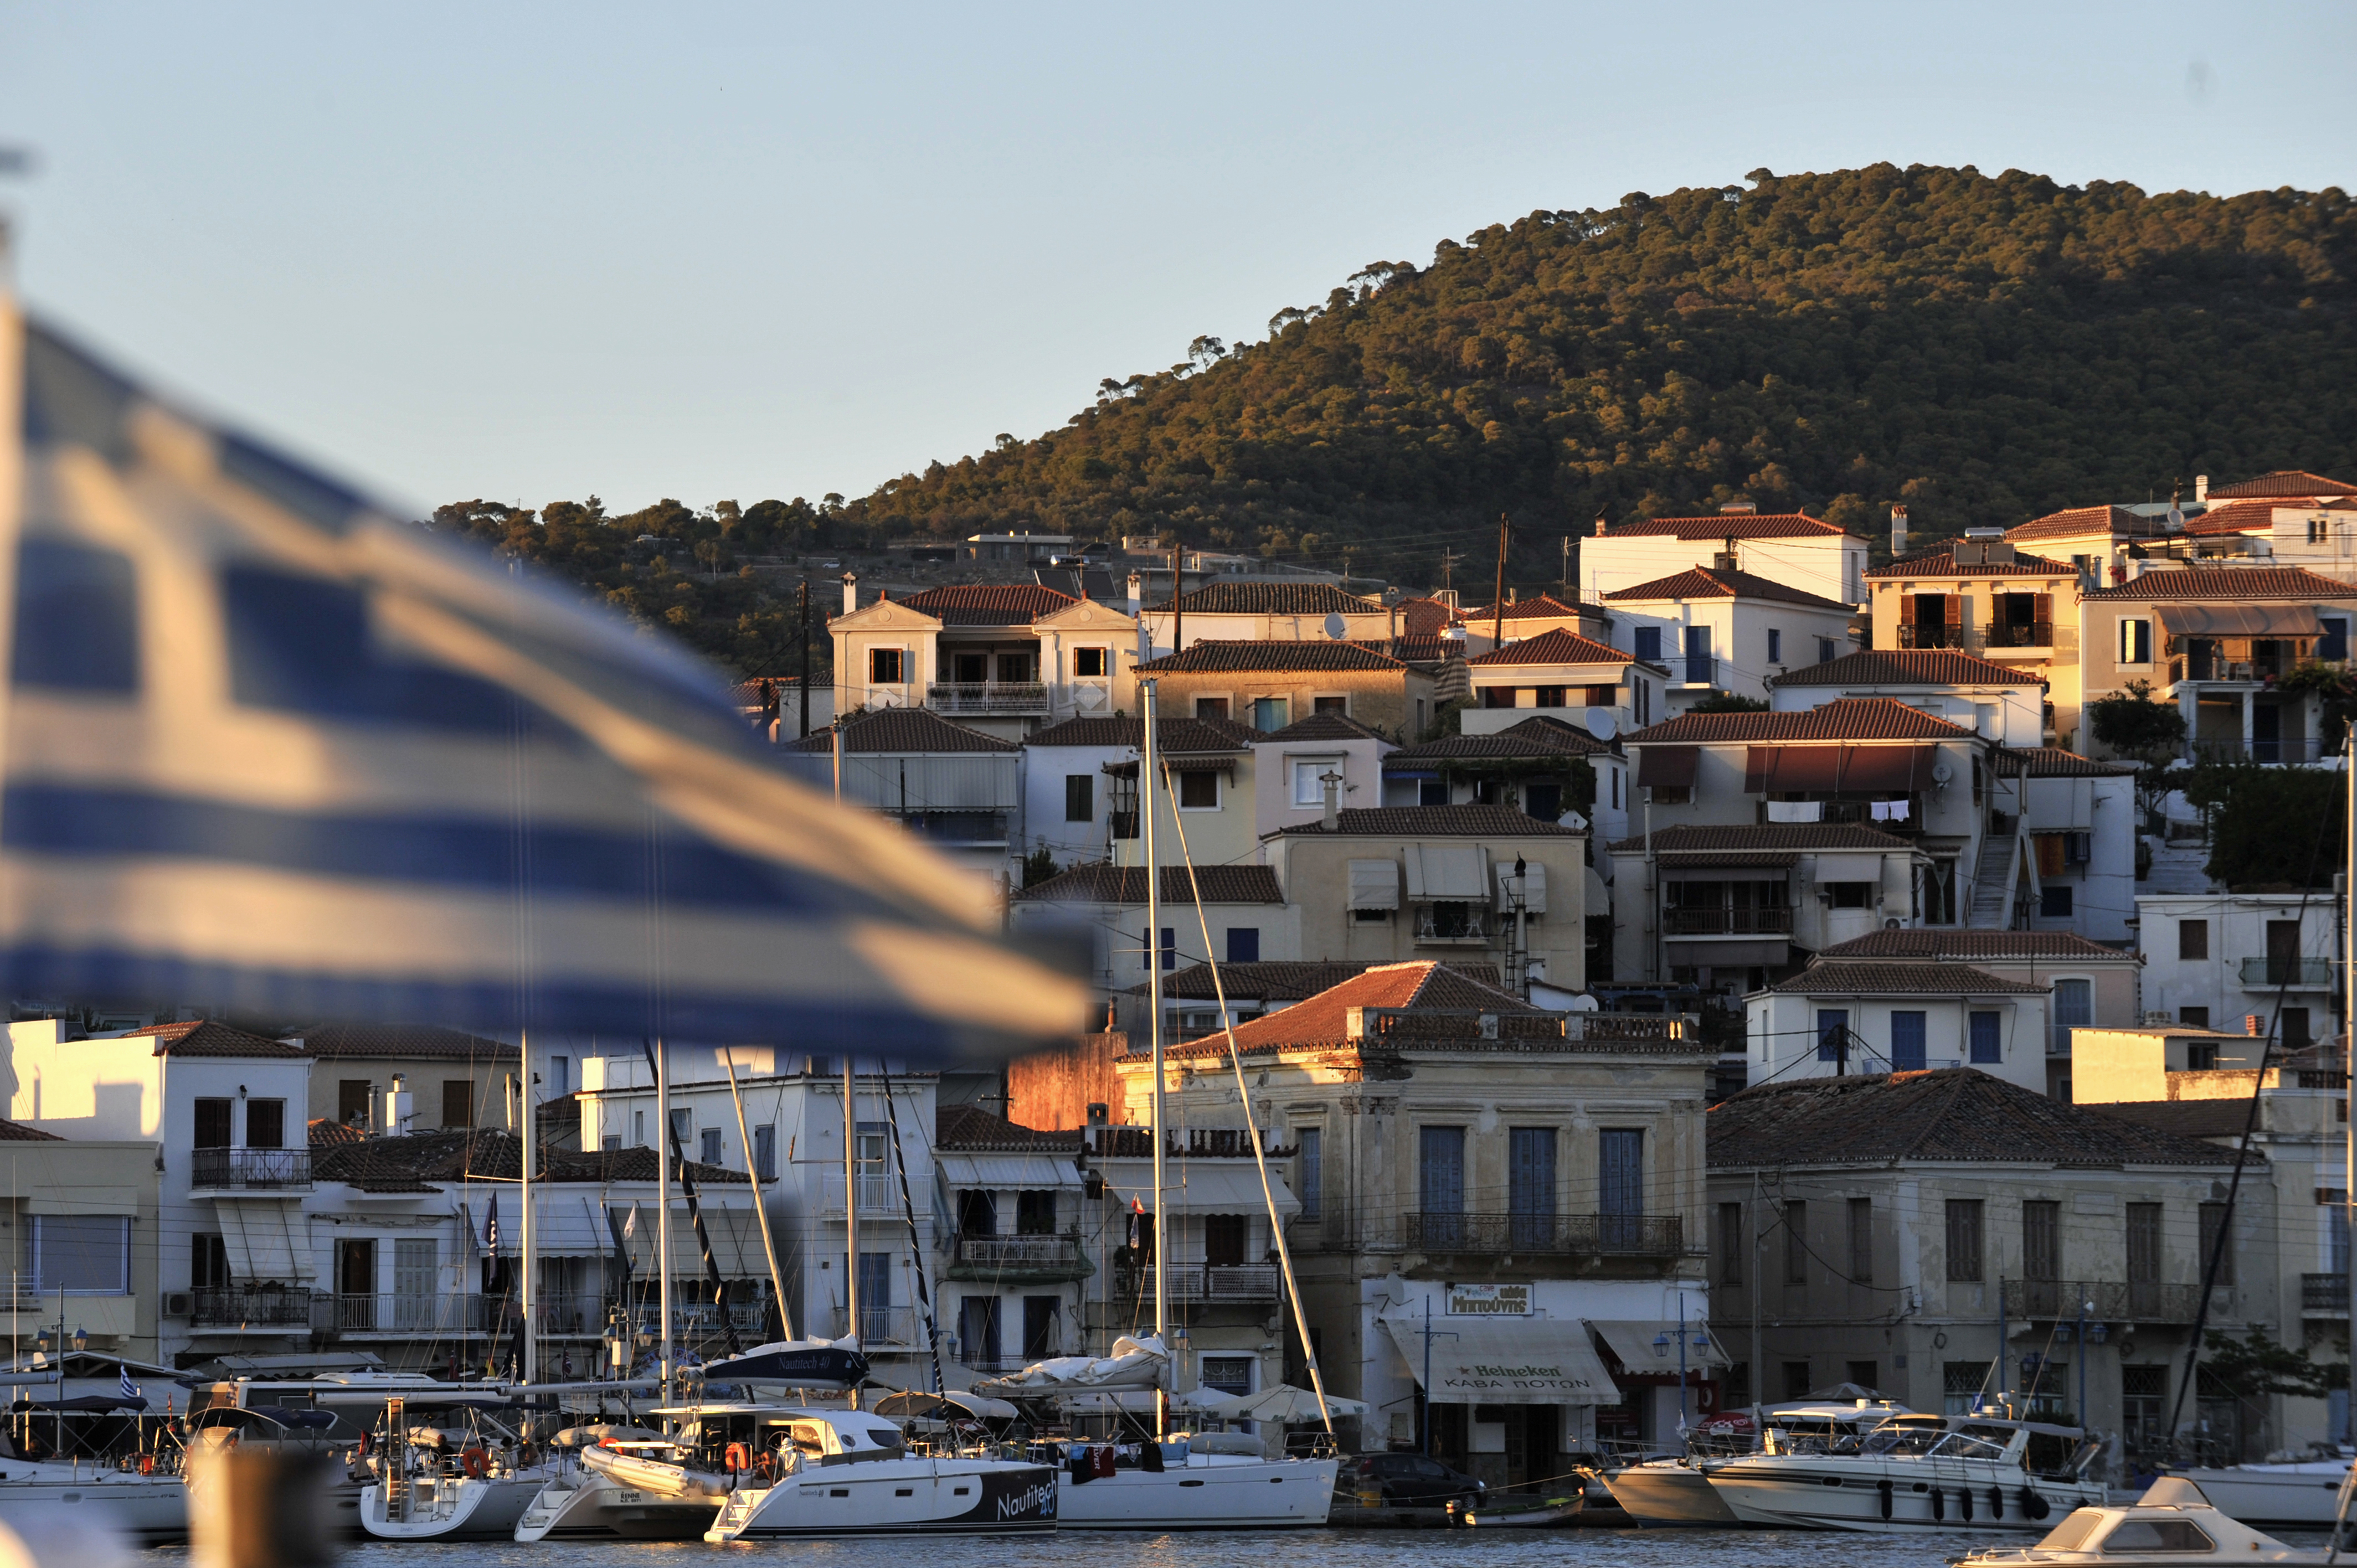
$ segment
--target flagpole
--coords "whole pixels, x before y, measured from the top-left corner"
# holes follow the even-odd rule
[[[672,1280],[672,1233],[670,1203],[668,1062],[667,1042],[660,1037],[655,1042],[656,1087],[658,1099],[659,1130],[656,1149],[658,1166],[658,1224],[660,1341],[660,1398],[664,1405],[671,1404],[673,1355]]]

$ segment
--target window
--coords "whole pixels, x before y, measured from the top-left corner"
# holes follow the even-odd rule
[[[2149,665],[2152,661],[2151,620],[2141,618],[2123,618],[2118,623],[2118,663],[2125,666]]]
[[[1351,913],[1352,920],[1357,923],[1386,923],[1391,916],[1391,910],[1377,908],[1354,908]]]
[[[2076,1028],[2091,1026],[2093,1022],[2092,980],[2081,978],[2066,978],[2053,981],[2053,1015],[2050,1054],[2060,1057],[2071,1056],[2072,1033]]]
[[[1182,770],[1178,775],[1178,795],[1179,808],[1187,810],[1216,810],[1219,804],[1219,788],[1220,775],[1215,769]]]
[[[1297,1131],[1298,1148],[1296,1179],[1296,1195],[1300,1205],[1299,1219],[1315,1221],[1322,1217],[1322,1128],[1309,1127]]]
[[[1610,684],[1587,685],[1583,690],[1583,705],[1588,707],[1611,707],[1616,705],[1620,699],[1620,687]]]
[[[1509,1130],[1508,1207],[1510,1219],[1510,1245],[1519,1249],[1551,1246],[1556,1208],[1557,1166],[1557,1139],[1555,1128],[1515,1127]]]
[[[2139,1552],[2214,1552],[2217,1549],[2212,1539],[2190,1520],[2130,1519],[2116,1525],[2102,1542],[2102,1552],[2107,1555],[2123,1555]]]
[[[620,1136],[617,1134],[605,1134],[600,1141],[601,1149],[608,1151],[618,1151],[622,1147]]]
[[[257,1149],[280,1149],[285,1147],[285,1101],[282,1099],[253,1099],[248,1101],[246,1147]]]
[[[1871,907],[1871,896],[1877,885],[1862,881],[1844,881],[1824,884],[1829,895],[1830,907],[1836,908],[1866,908]]]
[[[570,1093],[569,1058],[563,1056],[554,1056],[548,1058],[549,1070],[547,1081],[554,1094],[560,1097]]]
[[[1949,1199],[1945,1203],[1945,1278],[1952,1283],[1977,1283],[1984,1279],[1983,1247],[1983,1200]]]
[[[1810,1363],[1805,1360],[1782,1362],[1782,1371],[1785,1389],[1784,1397],[1789,1402],[1805,1399],[1811,1391]]]
[[[2189,1026],[2205,1028],[2211,1027],[2211,1008],[2206,1005],[2182,1005],[2179,1010],[2180,1023]],[[2214,1046],[2212,1049],[2214,1060]]]
[[[903,650],[899,649],[871,649],[869,657],[870,670],[870,684],[877,686],[904,684]]]
[[[372,1096],[369,1080],[339,1080],[337,1120],[346,1126],[365,1126],[371,1120]]]
[[[1526,784],[1523,793],[1523,810],[1526,814],[1536,820],[1548,822],[1555,822],[1565,813],[1562,802],[1563,787],[1556,783],[1534,783]]]
[[[976,1189],[960,1189],[956,1194],[958,1232],[972,1237],[991,1237],[996,1235],[996,1196],[992,1191]]]
[[[1224,697],[1197,697],[1195,701],[1195,716],[1199,719],[1210,719],[1225,720],[1230,716],[1230,701]]]
[[[1252,728],[1265,733],[1272,733],[1289,725],[1289,702],[1285,697],[1260,697],[1252,700]]]
[[[1917,1071],[1925,1069],[1927,1055],[1927,1014],[1921,1011],[1894,1011],[1891,1015],[1890,1065],[1893,1071]]]
[[[1177,966],[1177,951],[1175,937],[1175,928],[1163,928],[1160,932],[1160,967],[1166,972],[1174,970]]]
[[[1858,1361],[1853,1360],[1846,1364],[1846,1380],[1861,1388],[1872,1390],[1877,1388],[1878,1381],[1878,1363],[1872,1360]]]
[[[1313,713],[1347,715],[1348,701],[1344,695],[1316,696],[1313,700]]]
[[[1969,1061],[1975,1065],[1999,1064],[2002,1060],[2001,1037],[2001,1014],[1992,1011],[1976,1011],[1970,1014],[1968,1019]]]
[[[1656,627],[1640,627],[1632,630],[1632,650],[1637,659],[1650,662],[1659,662],[1661,659],[1661,629]]]
[[[32,1288],[35,1294],[121,1295],[129,1294],[130,1218],[126,1217],[36,1215],[31,1218]]]
[[[1465,1130],[1461,1127],[1426,1126],[1419,1129],[1419,1206],[1426,1215],[1458,1215],[1463,1212]]]
[[[466,1128],[473,1125],[473,1087],[470,1079],[444,1080],[442,1087],[442,1110],[440,1125],[446,1128]]]
[[[1342,762],[1333,757],[1294,761],[1292,765],[1293,803],[1298,807],[1320,807],[1325,800],[1323,776],[1332,773],[1339,779],[1342,771]]]
[[[191,1235],[190,1288],[195,1291],[221,1290],[231,1287],[231,1276],[224,1238],[217,1234]]]
[[[2205,919],[2181,919],[2177,922],[2178,956],[2180,961],[2206,961],[2209,957],[2209,921]]]
[[[1807,1204],[1803,1201],[1788,1201],[1783,1207],[1782,1219],[1784,1231],[1784,1279],[1787,1285],[1805,1285],[1808,1280],[1806,1234]]]
[[[2023,1273],[2027,1279],[2050,1282],[2061,1278],[2060,1204],[2050,1200],[2026,1200],[2022,1205]]]
[[[2216,1284],[2229,1288],[2235,1283],[2234,1255],[2232,1236],[2226,1223],[2228,1209],[2224,1203],[2205,1203],[2199,1205],[2199,1218],[2201,1246],[2200,1266],[2206,1272],[2210,1267],[2212,1255],[2216,1255]]]
[[[1817,1060],[1840,1062],[1845,1059],[1849,1015],[1846,1009],[1821,1009],[1816,1013]]]
[[[1260,961],[1260,932],[1258,928],[1240,927],[1230,927],[1226,933],[1226,961],[1232,964]]]
[[[1771,663],[1779,663],[1782,661],[1782,641],[1781,629],[1769,628],[1767,632],[1768,661]]]
[[[1082,647],[1074,649],[1072,654],[1074,678],[1103,678],[1109,674],[1109,650],[1102,647]]]
[[[702,1129],[700,1156],[705,1165],[720,1165],[724,1161],[723,1133],[719,1127]]]
[[[1057,1330],[1060,1316],[1060,1297],[1050,1296],[1025,1296],[1024,1301],[1024,1357],[1028,1363],[1060,1354],[1060,1336]]]
[[[775,1124],[760,1124],[753,1128],[754,1144],[753,1173],[759,1180],[771,1181],[776,1180],[775,1141]]]
[[[689,1108],[674,1108],[670,1112],[673,1144],[683,1148],[693,1135],[694,1129],[693,1110]]]
[[[2127,1280],[2132,1288],[2138,1283],[2151,1284],[2161,1279],[2163,1205],[2153,1203],[2131,1203],[2126,1205],[2126,1257]]]
[[[2278,1015],[2279,1031],[2282,1046],[2287,1049],[2302,1048],[2311,1043],[2309,1011],[2307,1007],[2284,1006]]]
[[[1722,1203],[1717,1206],[1717,1239],[1719,1266],[1718,1276],[1721,1283],[1738,1284],[1743,1282],[1744,1230],[1744,1206],[1740,1203]]]
[[[1247,1261],[1248,1216],[1241,1214],[1208,1214],[1203,1217],[1206,1265],[1216,1268],[1242,1267]]]
[[[1835,645],[1834,639],[1820,637],[1817,640],[1818,662],[1829,662],[1836,657]]]
[[[2313,544],[2321,544],[2329,542],[2329,521],[2319,515],[2307,520],[2307,542]]]
[[[1417,804],[1423,806],[1443,806],[1450,804],[1450,786],[1446,779],[1423,779],[1418,781],[1418,796]]]
[[[1567,705],[1566,698],[1568,688],[1562,686],[1542,686],[1534,689],[1534,706],[1541,708],[1561,708]]]
[[[643,1110],[635,1110],[632,1113],[632,1147],[647,1147],[645,1122],[646,1114]]]
[[[2071,917],[2073,912],[2073,889],[2071,884],[2049,882],[2041,886],[2040,915],[2043,918],[2059,918]]]
[[[1000,1357],[1000,1304],[998,1296],[966,1295],[960,1301],[959,1348],[963,1359],[972,1367],[996,1369]]]
[[[1018,1191],[1017,1195],[1017,1235],[1045,1236],[1057,1234],[1057,1193],[1053,1188]]]
[[[1254,1359],[1248,1356],[1205,1356],[1200,1359],[1200,1380],[1203,1386],[1232,1395],[1251,1394]]]
[[[1094,779],[1089,774],[1071,774],[1065,777],[1065,822],[1088,822],[1093,820]]]
[[[1869,1283],[1872,1280],[1872,1203],[1869,1197],[1854,1197],[1847,1201],[1849,1277],[1854,1283]],[[1862,1380],[1866,1386],[1872,1386],[1872,1379]]]
[[[200,1098],[194,1101],[192,1146],[196,1148],[224,1148],[231,1146],[232,1101],[226,1098]]]
[[[2322,635],[2318,641],[2316,656],[2321,661],[2342,661],[2348,658],[2349,623],[2347,618],[2319,618]]]
[[[2186,1048],[2186,1070],[2200,1071],[2215,1070],[2218,1059],[2218,1047],[2213,1044],[2189,1042]]]

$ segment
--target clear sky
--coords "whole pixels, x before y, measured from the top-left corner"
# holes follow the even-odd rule
[[[612,506],[862,493],[888,478],[1061,424],[1105,377],[1169,367],[1197,333],[1257,338],[1276,309],[1310,305],[1370,260],[1429,261],[1434,242],[1537,209],[1609,204],[1624,193],[1882,161],[1972,165],[2216,192],[2352,185],[2357,142],[2339,81],[2357,50],[2357,5],[2343,4],[1573,5],[798,5],[0,4],[0,143],[34,150],[35,175],[0,182],[28,303],[135,369],[411,506],[475,497],[533,503],[598,493]]]

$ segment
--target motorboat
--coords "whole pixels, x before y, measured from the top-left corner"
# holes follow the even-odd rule
[[[1052,1530],[1058,1523],[1059,1488],[1056,1472],[1047,1464],[955,1453],[911,1454],[899,1427],[874,1412],[803,1407],[766,1422],[779,1431],[779,1441],[740,1456],[751,1461],[705,1536],[708,1541],[881,1534],[1034,1533]]]
[[[2326,1551],[2294,1549],[2229,1516],[2186,1477],[2164,1476],[2130,1506],[2085,1506],[2070,1512],[2033,1546],[2017,1550],[1987,1550],[1958,1560],[1971,1568],[2031,1568],[2046,1564],[2102,1563],[2106,1568],[2219,1568],[2225,1563],[2325,1564],[2330,1560]]]
[[[2077,1508],[2104,1504],[2106,1490],[2083,1475],[2102,1451],[2079,1429],[2005,1418],[1909,1414],[1890,1418],[1859,1439],[1770,1444],[1756,1454],[1700,1461],[1713,1490],[1743,1524],[1768,1527],[1891,1532],[2049,1530],[2052,1520]]]
[[[373,1539],[410,1541],[485,1541],[511,1539],[522,1517],[550,1478],[550,1465],[521,1463],[523,1445],[517,1435],[477,1410],[456,1411],[457,1419],[443,1425],[411,1425],[401,1399],[389,1402],[383,1436],[367,1460],[372,1476],[361,1488],[359,1513],[361,1530]]]
[[[516,1541],[607,1539],[643,1541],[702,1540],[759,1444],[763,1418],[782,1415],[798,1407],[716,1403],[659,1409],[651,1414],[675,1423],[672,1434],[637,1426],[599,1424],[567,1429],[554,1436],[554,1472],[514,1528]],[[731,1457],[745,1463],[732,1468]]]
[[[1128,1445],[1076,1442],[1064,1446],[1058,1469],[1057,1524],[1063,1530],[1240,1530],[1324,1527],[1329,1520],[1340,1463],[1339,1458],[1266,1457],[1261,1439],[1243,1434],[1206,1433],[1158,1444],[1148,1441]]]
[[[1731,1527],[1742,1522],[1715,1490],[1700,1462],[1708,1455],[1698,1447],[1694,1453],[1652,1457],[1603,1473],[1604,1485],[1631,1520],[1644,1527]],[[1760,1411],[1760,1431],[1776,1433],[1775,1444],[1783,1452],[1813,1446],[1831,1449],[1897,1416],[1914,1413],[1885,1399],[1857,1398],[1847,1400],[1813,1399],[1780,1403]],[[1731,1412],[1697,1429],[1702,1439],[1751,1430],[1748,1415],[1737,1425]]]
[[[2221,1511],[2254,1526],[2298,1529],[2330,1528],[2338,1517],[2339,1495],[2352,1467],[2348,1458],[2317,1458],[2306,1460],[2204,1468],[2167,1467],[2164,1474],[2184,1478],[2197,1487]]]

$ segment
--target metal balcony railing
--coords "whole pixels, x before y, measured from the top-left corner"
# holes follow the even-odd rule
[[[2028,1318],[2076,1319],[2084,1303],[2090,1321],[2191,1324],[2197,1314],[2202,1287],[2197,1283],[2177,1283],[2150,1281],[2064,1281],[2007,1279],[2002,1283],[2007,1310]],[[2231,1303],[2232,1289],[2222,1283],[2212,1295],[2213,1313]]]
[[[191,1183],[193,1187],[221,1188],[300,1188],[311,1186],[310,1152],[307,1149],[265,1149],[215,1147],[191,1150]]]
[[[283,1326],[309,1328],[313,1322],[313,1292],[305,1287],[264,1283],[233,1287],[194,1291],[189,1322],[196,1326]]]
[[[1717,660],[1716,655],[1680,655],[1676,662],[1682,669],[1684,683],[1691,685],[1717,685]]]
[[[388,1293],[320,1294],[313,1324],[343,1334],[439,1335],[483,1333],[498,1305],[479,1294]]]
[[[955,682],[932,684],[928,687],[927,706],[936,712],[950,714],[1044,714],[1049,709],[1049,687],[1043,682],[987,682],[977,683]]]
[[[1488,940],[1484,932],[1480,907],[1469,903],[1438,910],[1433,905],[1421,905],[1416,908],[1416,941],[1425,944],[1449,944],[1485,945]]]
[[[986,1236],[960,1234],[952,1240],[953,1265],[971,1270],[1028,1273],[1071,1272],[1078,1274],[1088,1270],[1077,1235],[1041,1235]]]
[[[1789,908],[1768,908],[1738,909],[1683,908],[1664,911],[1663,934],[1674,936],[1692,936],[1741,934],[1785,934],[1792,930],[1792,912]]]
[[[862,1307],[859,1314],[861,1340],[865,1345],[922,1345],[925,1341],[924,1322],[915,1308],[907,1306]],[[829,1312],[833,1337],[841,1338],[849,1333],[847,1312],[839,1305]]]
[[[1965,642],[1964,626],[1941,623],[1903,625],[1898,627],[1899,647],[1910,650],[1961,649]]]
[[[974,845],[1004,843],[1008,840],[1008,811],[983,810],[913,810],[904,812],[889,812],[908,830],[935,843]]]
[[[2053,645],[2053,625],[2050,620],[2031,622],[2002,622],[1986,624],[1982,628],[1984,647],[1992,649],[2013,648],[2048,648]]]
[[[1433,1252],[1523,1253],[1560,1256],[1616,1255],[1663,1258],[1678,1256],[1684,1249],[1682,1219],[1673,1216],[1581,1214],[1452,1213],[1412,1211],[1403,1216],[1402,1243],[1409,1249]]]
[[[2350,1275],[2345,1273],[2305,1273],[2301,1276],[2303,1313],[2344,1318],[2350,1310]]]
[[[2334,964],[2330,959],[2304,957],[2288,959],[2270,957],[2243,957],[2239,961],[2241,983],[2245,987],[2278,987],[2287,985],[2298,989],[2332,989],[2335,983]]]
[[[1202,1304],[1275,1302],[1280,1297],[1281,1270],[1275,1264],[1213,1265],[1194,1263],[1173,1263],[1167,1272],[1166,1289],[1171,1301]],[[1151,1269],[1125,1266],[1115,1268],[1116,1299],[1149,1298],[1154,1286]]]

